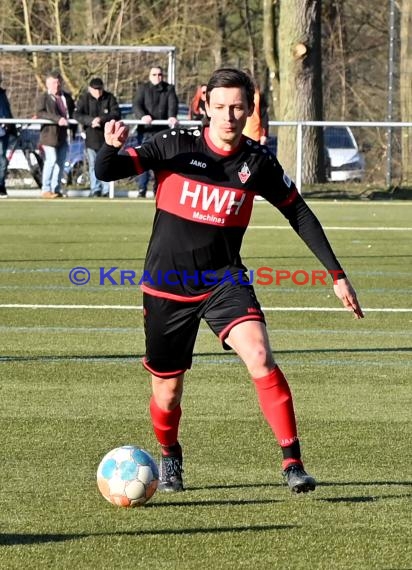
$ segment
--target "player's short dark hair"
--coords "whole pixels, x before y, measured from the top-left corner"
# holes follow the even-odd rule
[[[245,90],[248,106],[252,107],[254,100],[255,86],[252,78],[244,72],[238,69],[232,68],[221,68],[215,71],[214,71],[208,82],[206,97],[209,103],[210,93],[214,88],[226,87],[225,88],[237,87],[246,89]]]

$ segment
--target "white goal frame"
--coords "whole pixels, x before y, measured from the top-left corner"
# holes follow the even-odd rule
[[[114,46],[88,45],[34,45],[28,44],[24,45],[6,44],[0,44],[0,54],[5,52],[26,53],[40,52],[43,53],[69,53],[80,52],[109,53],[117,53],[121,52],[126,53],[141,52],[166,54],[168,56],[167,79],[168,82],[176,85],[176,46],[151,46],[147,45],[129,46],[122,46],[118,45]]]
[[[60,53],[64,54],[73,53],[103,53],[111,54],[120,53],[131,54],[135,53],[162,54],[167,56],[167,68],[166,70],[167,82],[176,86],[176,47],[167,45],[162,46],[156,45],[123,45],[67,45],[49,44],[43,45],[25,44],[0,44],[0,55],[8,53],[22,54],[37,53],[49,54],[54,53]],[[31,124],[49,122],[44,120],[28,119],[24,119],[24,123]],[[22,118],[15,118],[11,120],[8,119],[3,122],[11,123],[22,122]],[[110,198],[114,198],[114,182],[110,183]],[[137,125],[138,121],[126,121]]]

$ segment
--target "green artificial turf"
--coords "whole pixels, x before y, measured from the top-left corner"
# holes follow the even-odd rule
[[[293,497],[282,481],[279,451],[259,411],[254,391],[245,369],[233,353],[224,351],[207,326],[202,325],[197,341],[192,371],[187,374],[181,429],[187,492],[175,495],[155,494],[143,509],[114,508],[101,497],[95,483],[97,465],[109,449],[131,442],[158,456],[148,414],[149,378],[139,362],[145,350],[139,286],[99,284],[100,267],[141,272],[154,209],[153,202],[69,200],[54,202],[11,200],[0,203],[0,242],[0,568],[7,569],[214,569],[358,569],[406,570],[412,568],[410,520],[411,464],[411,353],[412,349],[411,256],[412,203],[311,202],[343,264],[356,288],[367,317],[359,322],[341,308],[330,285],[298,286],[290,281],[255,286],[265,312],[274,352],[292,387],[306,467],[320,482],[314,494]],[[243,259],[249,268],[311,272],[322,267],[295,235],[281,215],[266,203],[258,202],[244,242]],[[91,282],[81,287],[70,283],[68,274],[77,265],[91,272]]]

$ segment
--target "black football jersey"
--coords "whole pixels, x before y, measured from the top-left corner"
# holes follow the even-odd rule
[[[139,147],[126,149],[120,154],[112,147],[104,145],[98,156],[96,172],[104,180],[113,180],[152,169],[157,179],[156,211],[145,263],[143,291],[171,298],[205,298],[227,275],[242,276],[246,269],[242,263],[240,252],[243,237],[250,220],[255,196],[260,195],[282,211],[297,232],[327,268],[333,270],[341,269],[316,218],[300,196],[294,184],[286,175],[276,158],[267,148],[243,135],[237,148],[227,151],[215,147],[209,137],[209,129],[195,130],[176,128],[159,133]],[[301,234],[300,229],[304,218],[306,230]]]

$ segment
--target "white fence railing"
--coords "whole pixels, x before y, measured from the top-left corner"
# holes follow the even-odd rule
[[[386,129],[389,137],[393,128],[412,128],[412,122],[388,121],[297,121],[269,121],[269,127],[296,127],[297,131],[296,144],[296,164],[295,181],[298,189],[302,189],[303,153],[303,131],[304,127],[326,127],[330,126],[347,127],[365,127],[369,128],[373,127]],[[25,126],[39,124],[53,124],[52,121],[41,119],[16,118],[10,119],[1,118],[0,123],[5,124],[16,124]],[[179,125],[184,126],[197,126],[201,125],[201,121],[183,120],[179,120]],[[129,120],[122,120],[127,125],[131,126],[144,125],[145,123],[139,120]],[[153,120],[152,125],[163,125],[167,128],[168,122],[164,120]],[[111,184],[110,197],[114,197],[114,184]],[[74,119],[68,122],[73,125],[79,124]]]
[[[369,127],[386,128],[387,132],[390,133],[391,129],[399,127],[412,127],[412,122],[400,122],[378,121],[290,121],[286,122],[282,121],[270,121],[269,126],[295,126],[297,130],[296,157],[296,169],[295,180],[297,188],[302,189],[302,175],[303,153],[303,127],[307,126],[318,127],[336,126],[347,127]]]

